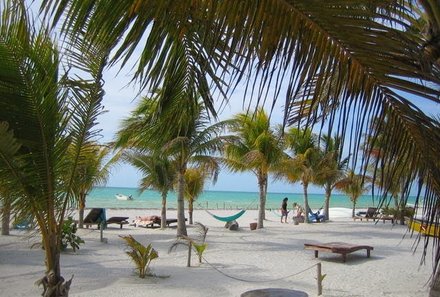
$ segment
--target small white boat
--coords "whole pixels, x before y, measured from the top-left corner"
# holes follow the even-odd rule
[[[133,199],[132,195],[126,196],[128,195],[119,194],[117,194],[115,195],[116,199],[121,200],[125,200],[125,201],[129,200],[133,200]]]

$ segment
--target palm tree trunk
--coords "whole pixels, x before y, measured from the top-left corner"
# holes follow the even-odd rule
[[[86,201],[86,194],[84,193],[80,193],[79,200],[79,228],[83,228],[84,213]]]
[[[265,213],[265,208],[267,197],[267,189],[268,185],[267,180],[267,174],[265,178],[264,195],[263,193],[264,197],[264,206],[263,210],[264,208],[263,215],[263,220],[266,220],[266,215],[265,217],[266,211]]]
[[[308,219],[309,209],[311,212],[308,202],[308,184],[307,182],[303,182],[304,201],[304,205],[305,211],[306,212],[304,217],[304,221],[305,223],[309,223],[309,217]]]
[[[400,196],[399,201],[398,213],[400,221],[400,225],[405,225],[405,210],[406,206],[404,197],[403,190]]]
[[[330,184],[327,184],[325,187],[325,199],[324,203],[325,217],[326,215],[325,220],[329,220],[330,219],[329,212],[330,197],[331,197],[332,188]]]
[[[191,224],[192,226],[193,222],[193,201],[194,200],[190,199],[188,205],[189,222],[189,224]]]
[[[187,231],[185,222],[184,205],[184,176],[185,170],[180,170],[178,176],[178,188],[177,209],[177,217],[178,221],[177,228],[177,236],[183,236],[181,235],[187,236]]]
[[[9,199],[5,199],[7,198],[3,199],[3,206],[1,214],[2,218],[2,230],[1,235],[9,235],[10,233],[9,224],[10,226],[10,217],[11,207]]]
[[[42,235],[44,248],[45,252],[46,273],[44,277],[37,282],[38,285],[43,285],[43,297],[61,297],[68,296],[68,293],[72,279],[66,282],[65,282],[63,277],[61,276],[60,261],[60,245],[58,232],[56,231],[57,227],[55,226],[48,226],[48,228],[42,231]]]
[[[259,212],[257,224],[257,229],[264,228],[264,226],[263,222],[265,218],[265,210],[266,198],[265,191],[267,183],[267,176],[266,179],[264,175],[260,175],[258,179],[260,199],[259,208]]]
[[[162,192],[162,200],[161,217],[161,229],[165,229],[166,227],[166,204],[167,192]]]
[[[353,201],[352,214],[352,218],[356,217],[355,216],[356,201],[356,199],[351,200]]]

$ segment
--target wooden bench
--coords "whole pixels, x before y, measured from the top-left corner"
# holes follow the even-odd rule
[[[315,258],[318,258],[318,253],[319,251],[335,253],[341,254],[343,258],[343,262],[346,262],[346,255],[353,252],[364,249],[367,251],[367,257],[370,258],[370,251],[374,249],[372,246],[364,245],[355,245],[347,243],[339,242],[332,242],[328,243],[305,243],[304,248],[308,250],[315,250]]]

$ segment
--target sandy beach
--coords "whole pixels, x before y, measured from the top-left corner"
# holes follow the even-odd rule
[[[414,237],[410,237],[405,226],[379,222],[354,221],[350,218],[351,210],[342,208],[330,210],[331,220],[325,223],[303,224],[282,224],[274,213],[268,211],[264,229],[250,230],[249,223],[256,222],[257,210],[248,211],[238,219],[239,230],[233,231],[224,228],[224,223],[217,220],[201,209],[194,212],[194,221],[202,223],[209,228],[206,241],[208,246],[204,254],[205,261],[200,265],[193,253],[192,267],[187,268],[187,249],[182,247],[168,254],[168,250],[176,238],[176,229],[143,228],[127,225],[120,229],[118,225],[110,224],[103,234],[107,242],[100,242],[100,231],[95,228],[78,230],[78,234],[86,241],[75,254],[71,249],[63,253],[61,258],[62,274],[66,279],[74,276],[69,296],[131,296],[158,296],[163,297],[180,296],[238,296],[247,291],[265,288],[282,288],[302,291],[311,296],[317,296],[316,263],[322,263],[322,273],[326,275],[323,281],[323,296],[427,296],[427,282],[430,276],[432,263],[429,249],[426,263],[420,267],[422,247],[413,252]],[[39,296],[43,290],[33,283],[44,274],[44,254],[40,247],[31,247],[40,240],[25,231],[11,230],[11,236],[0,236],[0,296]],[[150,268],[155,277],[138,278],[134,271],[134,265],[125,253],[126,246],[119,236],[130,234],[144,244],[152,243],[160,257],[153,261]],[[304,249],[304,243],[342,242],[374,246],[370,259],[366,257],[366,251],[362,250],[349,254],[344,264],[340,254],[320,252],[316,259],[313,251]],[[158,215],[160,210],[148,209],[107,209],[107,218],[114,216],[128,216],[130,223],[137,216]],[[197,236],[197,228],[188,225],[188,236]],[[216,215],[231,215],[234,211],[215,210]],[[176,218],[176,212],[172,209],[167,213],[168,218]]]

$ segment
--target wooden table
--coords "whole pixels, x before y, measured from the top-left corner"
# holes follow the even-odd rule
[[[315,250],[315,258],[318,258],[318,252],[321,251],[326,252],[337,253],[341,254],[343,258],[343,262],[346,262],[346,255],[355,251],[365,249],[367,252],[367,257],[370,258],[370,251],[374,249],[372,246],[364,245],[356,245],[347,243],[339,242],[332,242],[328,243],[305,243],[304,248],[308,250]]]

